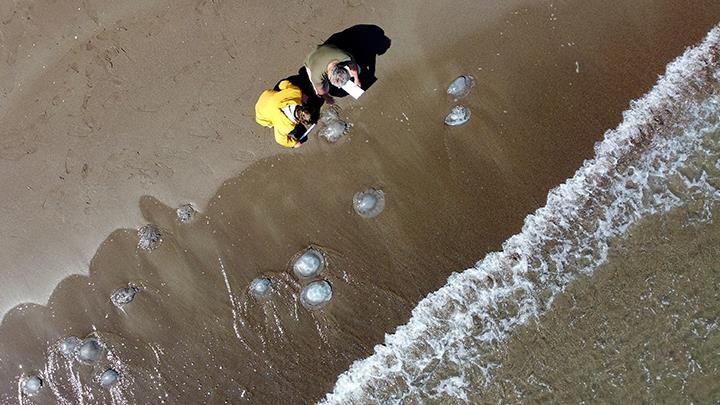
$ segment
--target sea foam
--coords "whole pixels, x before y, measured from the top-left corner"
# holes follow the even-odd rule
[[[450,276],[445,286],[423,299],[412,312],[411,319],[376,347],[373,356],[355,362],[339,379],[322,403],[335,404],[376,402],[395,403],[423,399],[464,401],[470,388],[465,375],[468,369],[479,370],[486,384],[492,381],[494,369],[503,366],[493,361],[493,353],[515,328],[541,315],[577,276],[590,273],[607,259],[610,240],[622,235],[641,218],[685,206],[692,215],[690,220],[709,221],[712,206],[720,196],[720,63],[720,26],[715,26],[700,45],[690,49],[670,64],[651,91],[631,104],[618,128],[605,132],[604,139],[595,146],[595,157],[585,162],[573,177],[549,193],[546,205],[527,217],[521,232],[506,241],[501,252],[490,253],[472,268]]]

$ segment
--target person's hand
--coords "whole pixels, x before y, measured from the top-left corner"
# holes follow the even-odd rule
[[[359,77],[359,73],[357,69],[357,67],[356,67],[352,69],[351,68],[350,72],[354,82],[358,87],[362,87],[361,84]]]
[[[303,144],[299,142],[298,142],[292,147],[295,148],[300,148]]]

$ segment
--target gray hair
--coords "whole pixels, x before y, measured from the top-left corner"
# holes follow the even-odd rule
[[[337,64],[330,73],[328,78],[331,84],[336,87],[341,88],[346,82],[350,80],[351,76],[349,72],[344,65]]]

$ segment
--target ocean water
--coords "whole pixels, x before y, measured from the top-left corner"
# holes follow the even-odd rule
[[[655,216],[682,211],[677,227],[713,222],[713,212],[720,198],[720,27],[715,27],[700,44],[688,50],[669,65],[651,91],[631,104],[618,127],[605,133],[604,139],[596,144],[594,158],[587,160],[574,176],[549,193],[546,205],[527,217],[521,232],[505,241],[502,251],[489,254],[474,267],[450,276],[445,286],[423,299],[413,311],[410,321],[385,337],[384,343],[375,347],[373,355],[355,363],[339,377],[334,389],[320,402],[330,404],[365,403],[451,403],[476,402],[484,398],[490,402],[553,400],[552,389],[528,371],[524,374],[503,373],[512,365],[506,363],[506,345],[515,331],[553,311],[554,303],[579,279],[586,280],[600,266],[607,262],[611,246],[626,237],[636,224]],[[698,339],[717,341],[717,315],[705,317],[704,332]],[[546,396],[526,396],[518,381],[527,380]],[[715,355],[708,349],[704,358],[696,359],[689,372],[702,373],[699,363],[706,363]],[[498,375],[515,377],[515,382],[504,380],[505,390],[496,388]],[[694,397],[702,402],[713,399],[717,389],[708,388],[708,397]],[[707,301],[705,311],[717,311],[713,301]],[[717,377],[717,362],[710,362],[715,367],[705,372]],[[533,347],[524,347],[523,355],[532,358]]]

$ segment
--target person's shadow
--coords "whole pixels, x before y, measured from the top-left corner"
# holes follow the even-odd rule
[[[362,89],[367,90],[378,79],[375,77],[376,59],[377,56],[382,55],[388,50],[391,44],[390,38],[386,36],[383,29],[375,25],[359,24],[332,35],[323,43],[335,46],[351,54],[360,68],[360,73],[359,75]],[[348,94],[341,90],[344,96]]]
[[[359,76],[362,90],[367,90],[377,79],[375,75],[376,63],[376,57],[385,53],[389,48],[391,44],[390,38],[386,36],[383,29],[375,25],[359,24],[332,35],[323,43],[335,46],[351,54],[360,68]],[[304,102],[318,113],[324,102],[322,98],[315,95],[314,87],[310,81],[304,66],[298,70],[298,74],[284,79],[299,87],[308,100]],[[331,86],[330,95],[337,97],[348,96],[345,91]]]

